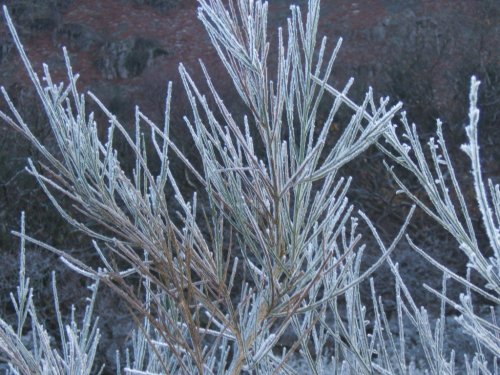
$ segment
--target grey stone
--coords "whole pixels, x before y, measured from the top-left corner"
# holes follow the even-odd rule
[[[134,0],[134,3],[141,5],[147,5],[165,10],[173,8],[177,6],[180,2],[180,0]]]
[[[67,1],[65,2],[49,0],[39,1],[18,0],[14,1],[10,0],[5,3],[8,8],[11,15],[15,21],[18,31],[24,34],[39,31],[50,31],[56,29],[62,20],[60,10]]]
[[[13,43],[9,40],[2,39],[1,41],[0,39],[0,64],[3,64],[7,59],[8,58],[13,47]]]
[[[97,63],[97,67],[105,79],[122,78],[128,78],[138,76],[142,73],[147,66],[151,65],[153,61],[156,57],[169,54],[160,45],[157,41],[143,38],[134,38],[130,39],[115,41],[106,43],[101,47]]]
[[[63,45],[71,49],[79,51],[86,51],[92,47],[103,43],[103,37],[97,32],[86,25],[75,23],[65,23],[56,30],[55,37],[55,44],[59,45]]]

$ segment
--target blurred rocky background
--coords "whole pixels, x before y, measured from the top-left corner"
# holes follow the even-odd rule
[[[369,85],[374,88],[375,96],[390,96],[393,102],[403,101],[410,121],[415,122],[424,142],[433,132],[436,118],[443,119],[445,136],[479,232],[481,227],[468,174],[469,164],[458,146],[465,141],[470,75],[477,75],[481,81],[479,105],[481,109],[480,138],[484,174],[498,184],[500,175],[500,2],[496,0],[367,0],[356,2],[344,0],[322,0],[319,36],[327,35],[331,50],[340,36],[344,39],[335,67],[331,83],[342,87],[350,76],[357,78],[350,94],[360,102]],[[181,117],[190,111],[178,74],[178,66],[181,61],[204,88],[198,59],[202,59],[234,116],[241,118],[246,109],[237,100],[229,79],[196,15],[196,0],[4,0],[13,18],[28,55],[37,71],[42,72],[42,63],[48,64],[56,82],[66,78],[62,47],[67,46],[74,72],[80,72],[79,87],[81,92],[92,91],[132,130],[134,119],[133,112],[136,104],[154,121],[162,123],[167,82],[173,80],[174,86],[171,127],[173,137],[190,157],[197,160]],[[0,147],[0,315],[9,317],[13,314],[7,295],[17,284],[17,241],[9,232],[19,228],[20,210],[26,211],[28,234],[67,251],[90,263],[95,261],[91,244],[63,221],[30,176],[23,169],[29,156],[37,160],[36,150],[1,122]],[[383,155],[374,147],[342,171],[354,177],[350,200],[371,216],[387,242],[393,237],[410,205],[409,200],[395,193],[397,188],[382,164]],[[3,20],[0,27],[0,81],[37,135],[50,145],[51,137],[42,108],[35,96]],[[28,265],[43,319],[53,316],[49,271],[57,268],[63,312],[68,312],[71,302],[81,306],[85,301],[80,289],[88,282],[68,270],[46,251],[30,247]],[[410,236],[428,253],[462,275],[466,261],[455,242],[419,211],[410,226]],[[126,308],[110,292],[102,291],[97,313],[101,317],[103,361],[112,362],[115,350],[127,337],[130,325]],[[424,282],[439,288],[441,275],[402,243],[395,255],[417,301],[436,314],[439,304],[420,286]],[[275,30],[280,26],[285,27],[291,3],[300,5],[305,13],[307,0],[271,0],[269,22],[272,64],[277,38]],[[387,268],[375,278],[378,291],[386,301],[387,310],[393,309],[393,281]],[[376,246],[369,246],[366,256],[367,266],[380,254]],[[332,145],[346,118],[340,116],[331,137]],[[104,135],[108,124],[101,113],[97,118]],[[454,300],[462,290],[450,285],[449,294]],[[185,174],[183,168],[174,162],[175,173],[182,179]],[[326,117],[331,101],[325,100],[321,111]],[[194,189],[187,180],[184,184],[186,195]],[[118,148],[127,162],[126,148]]]

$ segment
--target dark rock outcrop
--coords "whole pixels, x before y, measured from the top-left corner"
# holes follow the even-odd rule
[[[140,5],[147,5],[155,7],[164,10],[170,9],[176,7],[180,2],[180,0],[134,0],[134,3]]]
[[[61,11],[65,9],[74,0],[41,0],[37,1],[27,0],[7,0],[4,4],[8,7],[9,11],[15,22],[18,32],[29,35],[34,32],[39,31],[51,31],[57,28],[62,21]]]
[[[157,41],[138,37],[130,39],[110,42],[106,43],[101,47],[97,63],[97,67],[105,79],[122,78],[128,78],[138,76],[143,72],[146,67],[150,65],[156,57],[169,54],[160,45]]]
[[[105,41],[100,34],[84,24],[72,23],[64,23],[55,31],[55,44],[59,45],[63,45],[71,49],[78,51],[86,51],[95,46],[101,45]]]
[[[4,63],[7,59],[14,45],[10,40],[6,39],[0,39],[0,65]]]

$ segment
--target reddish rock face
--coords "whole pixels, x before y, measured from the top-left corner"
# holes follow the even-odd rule
[[[128,93],[133,93],[132,99],[142,106],[151,107],[148,101],[151,81],[177,80],[177,69],[180,62],[198,72],[198,58],[202,60],[216,76],[223,75],[222,68],[201,24],[196,18],[197,0],[114,0],[62,1],[46,0],[32,4],[28,1],[6,1],[19,25],[24,43],[35,66],[43,62],[48,63],[61,80],[66,73],[60,58],[62,45],[66,45],[71,53],[74,70],[81,73],[81,84],[90,89],[105,80]],[[340,0],[322,2],[319,36],[326,35],[333,46],[339,37],[345,38],[336,66],[335,78],[341,82],[350,76],[357,76],[361,92],[370,84],[382,95],[391,94],[403,99],[410,99],[402,91],[408,91],[398,86],[411,84],[398,80],[401,75],[428,80],[436,98],[438,107],[445,109],[458,90],[449,88],[456,86],[457,76],[465,69],[500,61],[498,49],[493,47],[500,41],[499,6],[493,1],[484,0],[477,2],[449,0],[437,2],[428,0],[398,1],[392,0],[374,0],[359,2]],[[276,43],[276,27],[285,27],[290,5],[297,4],[305,11],[307,0],[278,0],[270,2],[269,30],[271,43]],[[147,60],[131,73],[122,68],[128,52],[119,53],[121,57],[114,56],[118,50],[128,50],[140,47],[136,40],[152,42],[155,51],[168,51],[168,55],[161,53],[151,60],[152,51],[140,54],[136,60]],[[3,84],[24,78],[24,74],[10,64],[1,64],[0,75]],[[3,29],[2,60],[17,61],[16,54],[10,52],[9,38]],[[397,64],[404,70],[393,69]]]
[[[496,98],[500,97],[500,51],[497,47],[500,40],[500,2],[492,0],[471,1],[463,0],[445,0],[437,2],[430,0],[373,0],[358,2],[343,0],[322,0],[318,38],[327,35],[330,51],[340,36],[344,41],[335,65],[332,82],[340,86],[352,75],[357,79],[351,93],[356,98],[361,99],[367,87],[372,85],[376,96],[388,95],[404,102],[411,120],[432,130],[436,116],[441,117],[451,130],[459,129],[463,121],[470,76],[475,73],[483,82],[480,93],[486,99],[479,102],[484,109],[483,120],[487,123],[494,123],[497,117]],[[241,109],[230,81],[205,31],[196,17],[197,1],[126,0],[44,1],[12,0],[6,2],[16,22],[28,54],[36,69],[41,70],[41,63],[48,63],[56,82],[67,77],[61,47],[67,45],[74,71],[80,73],[79,87],[82,92],[92,90],[127,124],[133,124],[132,110],[136,104],[155,121],[162,120],[167,81],[174,81],[174,103],[171,122],[178,125],[176,134],[183,140],[182,116],[190,113],[178,74],[178,66],[182,62],[196,81],[203,85],[204,80],[199,64],[199,58],[205,64],[218,89],[230,108]],[[4,26],[0,35],[0,82],[7,88],[26,82],[27,78]],[[278,27],[285,27],[291,4],[299,4],[305,15],[307,0],[274,0],[269,3],[270,77],[273,73]],[[499,170],[493,159],[484,161],[494,173]],[[461,142],[458,131],[452,131],[453,142]],[[493,125],[485,134],[492,136],[499,132]],[[491,140],[485,147],[493,147]]]

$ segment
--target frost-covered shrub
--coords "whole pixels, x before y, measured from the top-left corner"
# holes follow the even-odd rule
[[[267,3],[248,0],[230,1],[226,7],[221,0],[199,0],[199,16],[248,113],[241,120],[233,117],[221,99],[205,66],[201,64],[215,108],[211,106],[183,64],[178,68],[193,112],[184,119],[202,163],[197,169],[170,138],[170,108],[172,85],[167,90],[165,121],[161,128],[136,108],[134,135],[91,93],[80,95],[67,53],[68,84],[54,84],[46,65],[42,81],[34,72],[6,10],[6,19],[17,47],[45,111],[59,150],[53,154],[35,137],[3,89],[3,93],[12,114],[0,113],[1,118],[27,138],[44,157],[44,163],[30,160],[28,168],[62,216],[77,229],[89,236],[102,264],[95,269],[64,252],[40,242],[21,231],[21,275],[17,298],[11,298],[19,318],[15,328],[2,321],[0,328],[0,348],[12,373],[90,373],[99,367],[93,364],[99,334],[91,320],[92,303],[79,329],[74,318],[66,329],[58,314],[61,342],[53,345],[37,317],[24,271],[24,244],[26,240],[58,254],[67,267],[115,290],[128,304],[138,324],[129,349],[117,356],[118,369],[128,374],[208,374],[271,373],[411,374],[426,370],[434,374],[455,374],[455,351],[445,352],[446,304],[457,310],[458,321],[477,346],[465,359],[467,373],[498,374],[500,331],[493,306],[490,319],[473,310],[472,295],[478,293],[496,307],[500,300],[500,187],[482,178],[477,139],[479,111],[477,107],[478,81],[471,79],[468,143],[462,147],[470,160],[478,207],[490,248],[480,248],[466,201],[460,190],[438,121],[436,137],[429,140],[429,153],[426,157],[416,130],[400,112],[401,104],[390,106],[388,97],[376,103],[370,90],[360,105],[347,97],[352,80],[339,91],[328,83],[340,41],[327,58],[326,37],[317,45],[316,33],[320,11],[320,0],[310,0],[305,18],[297,7],[292,7],[286,34],[279,29],[276,76],[268,72]],[[405,233],[416,206],[410,209],[396,238],[386,246],[369,217],[348,202],[349,180],[340,176],[340,169],[371,146],[379,147],[388,157],[387,166],[401,190],[456,239],[458,248],[470,258],[466,278],[460,277],[432,259]],[[432,324],[426,310],[416,305],[390,255],[402,240],[443,272],[442,291],[427,288],[441,299],[441,316]],[[370,276],[384,263],[388,263],[396,281],[396,325],[389,319]],[[179,158],[192,174],[201,191],[186,199],[169,166],[170,158]],[[360,271],[365,245],[357,228],[365,224],[381,252],[378,260],[364,271]],[[124,138],[136,160],[131,175],[121,167],[114,144],[115,137]],[[94,114],[86,111],[85,98],[92,99],[109,119],[107,140],[99,139]],[[332,147],[325,147],[330,128],[342,108],[353,115]],[[425,201],[415,196],[389,162],[415,176],[426,193]],[[412,326],[418,335],[421,358],[409,357],[404,325]],[[458,302],[446,296],[447,280],[452,278],[466,287]],[[374,315],[369,317],[360,297],[360,286],[371,288]],[[330,113],[322,121],[317,118],[319,103],[331,95]],[[30,344],[23,342],[23,327],[29,315],[34,337]],[[283,347],[280,338],[287,332],[295,334],[295,343]],[[470,283],[469,274],[475,271],[484,281],[479,285]],[[61,196],[72,200],[75,210],[67,210],[60,202]]]
[[[30,280],[26,275],[25,260],[24,213],[21,222],[21,232],[19,282],[16,293],[11,293],[10,297],[18,318],[14,328],[0,318],[0,345],[2,357],[9,364],[5,369],[7,374],[93,374],[94,361],[100,336],[97,326],[97,320],[93,320],[92,315],[98,287],[98,280],[91,286],[92,296],[86,309],[83,321],[80,328],[76,322],[73,307],[69,323],[65,323],[60,313],[55,273],[52,273],[52,284],[55,307],[57,313],[55,318],[59,328],[60,342],[56,344],[45,328],[43,323],[39,320],[33,298],[33,290],[30,286]]]

